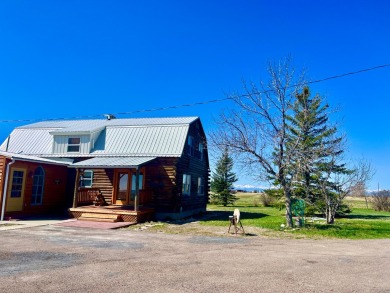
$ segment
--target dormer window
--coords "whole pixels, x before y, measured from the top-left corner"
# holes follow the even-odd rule
[[[71,137],[67,139],[69,140],[68,141],[67,152],[80,152],[80,138],[78,137]]]

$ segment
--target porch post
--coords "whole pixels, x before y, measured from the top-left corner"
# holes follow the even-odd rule
[[[136,175],[135,190],[134,207],[134,211],[138,211],[139,207],[139,169],[140,168],[136,167]]]
[[[79,178],[80,172],[79,174],[79,170],[77,167],[76,171],[76,175],[74,189],[73,207],[74,208],[78,207],[77,206],[78,200],[77,201],[78,186]]]

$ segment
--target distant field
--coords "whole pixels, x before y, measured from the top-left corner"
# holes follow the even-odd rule
[[[217,205],[208,205],[208,211],[209,215],[215,213],[215,217],[210,217],[209,219],[201,221],[201,225],[210,226],[226,226],[228,216],[232,214],[234,208],[238,208],[241,212],[243,227],[253,227],[266,229],[271,236],[276,232],[281,236],[285,235],[297,237],[324,238],[372,239],[386,238],[390,238],[390,212],[378,212],[373,210],[370,203],[368,201],[368,209],[364,198],[347,198],[345,202],[352,208],[352,213],[343,218],[337,218],[335,225],[328,225],[323,221],[312,221],[312,218],[306,218],[305,227],[302,228],[283,230],[280,225],[285,223],[285,212],[284,208],[274,207],[263,207],[259,199],[260,195],[255,193],[238,193],[239,200],[232,206],[225,207]]]

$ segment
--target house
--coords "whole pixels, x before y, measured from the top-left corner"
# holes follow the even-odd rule
[[[26,214],[34,212],[46,212],[52,207],[56,209],[61,206],[69,209],[70,214],[77,218],[109,218],[113,215],[120,221],[140,222],[148,219],[152,216],[159,218],[182,218],[205,211],[208,199],[209,181],[209,166],[206,137],[199,117],[179,117],[175,118],[157,118],[45,121],[16,128],[0,147],[0,175],[1,199],[4,203],[4,215],[13,213]],[[17,196],[19,204],[11,204]]]

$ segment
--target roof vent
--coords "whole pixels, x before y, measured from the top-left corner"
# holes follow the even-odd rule
[[[109,120],[116,119],[116,118],[117,117],[112,114],[104,114],[104,115],[108,121]]]

